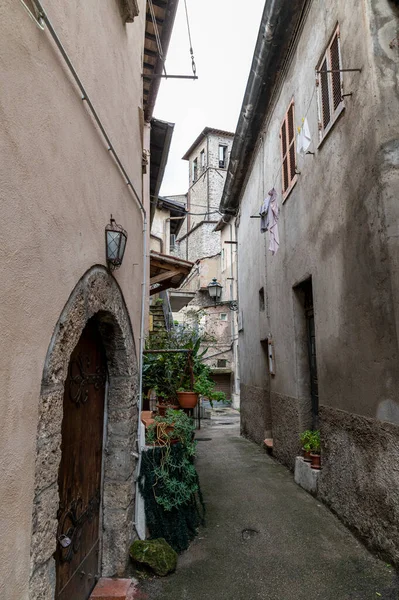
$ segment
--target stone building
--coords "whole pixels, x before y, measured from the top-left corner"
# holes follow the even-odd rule
[[[0,597],[4,600],[87,600],[98,577],[123,574],[128,560],[128,546],[136,534],[135,496],[140,352],[148,310],[148,221],[150,196],[160,184],[159,177],[150,181],[150,171],[161,170],[156,156],[150,157],[152,115],[163,65],[157,54],[154,31],[156,26],[166,53],[178,1],[156,2],[154,22],[144,0],[77,1],[5,0],[1,6],[0,66],[2,89],[0,100],[1,138],[0,192],[4,226],[0,234],[1,260],[1,302],[0,321],[4,350],[0,357],[0,467],[1,471],[0,500],[1,543],[0,552]],[[106,260],[105,231],[111,215],[128,233],[122,266],[112,273]]]
[[[236,287],[235,262],[236,250],[228,239],[236,231],[222,225],[218,208],[225,181],[234,134],[220,130],[207,127],[200,134],[183,157],[189,163],[189,188],[186,199],[187,216],[174,240],[174,247],[171,253],[183,259],[194,261],[192,272],[180,288],[169,292],[170,303],[175,319],[179,322],[199,321],[202,328],[212,341],[205,359],[211,368],[218,390],[225,392],[228,399],[233,401],[234,406],[239,407],[238,371],[236,346],[237,342],[237,315],[228,308],[230,300],[236,299]],[[223,294],[217,306],[212,302],[209,295],[208,286],[215,277],[223,287]]]
[[[233,147],[220,210],[236,217],[238,241],[238,277],[240,316],[241,401],[242,433],[259,443],[272,435],[275,456],[292,469],[299,449],[298,433],[309,427],[321,427],[323,468],[319,480],[318,495],[371,546],[398,562],[399,478],[393,467],[399,460],[399,203],[398,3],[388,0],[362,0],[352,4],[341,0],[331,3],[308,0],[280,0],[266,3]],[[269,251],[270,232],[260,233],[259,207],[274,187],[278,198],[280,247],[274,255]]]
[[[187,195],[187,210],[189,214],[177,239],[177,250],[179,257],[187,260],[194,261],[201,257],[209,256],[220,252],[220,234],[214,231],[219,219],[218,208],[226,177],[228,162],[234,134],[220,130],[206,127],[196,139],[182,158],[188,161],[189,171],[189,189]]]

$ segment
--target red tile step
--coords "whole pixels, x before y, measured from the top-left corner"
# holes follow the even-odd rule
[[[134,581],[130,579],[121,579],[101,578],[98,582],[91,595],[89,600],[134,600],[136,587]]]

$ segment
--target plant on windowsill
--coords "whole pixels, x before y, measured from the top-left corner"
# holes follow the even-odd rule
[[[310,455],[311,459],[311,468],[317,470],[321,470],[321,450],[320,431],[314,431],[311,439],[311,451]]]
[[[310,430],[306,430],[300,434],[300,440],[302,447],[303,453],[303,457],[305,462],[311,462],[310,451],[311,453],[311,444],[314,431]]]

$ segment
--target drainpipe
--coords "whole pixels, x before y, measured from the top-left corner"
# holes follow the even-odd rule
[[[140,210],[142,218],[143,231],[143,268],[141,302],[140,334],[139,347],[139,388],[138,411],[138,466],[140,465],[141,457],[140,430],[142,403],[142,374],[145,324],[145,310],[147,294],[147,215],[143,204],[125,168],[108,135],[69,57],[52,25],[50,20],[40,0],[32,0],[38,12],[40,17],[48,28],[49,32],[61,54],[81,93],[83,102],[85,101],[106,142],[108,150],[117,164],[126,184],[130,190],[136,203]]]

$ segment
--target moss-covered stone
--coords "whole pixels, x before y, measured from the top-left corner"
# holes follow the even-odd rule
[[[133,560],[137,562],[148,566],[153,570],[156,575],[165,576],[176,569],[177,563],[177,554],[164,538],[160,538],[152,540],[137,540],[130,546],[130,555]]]

